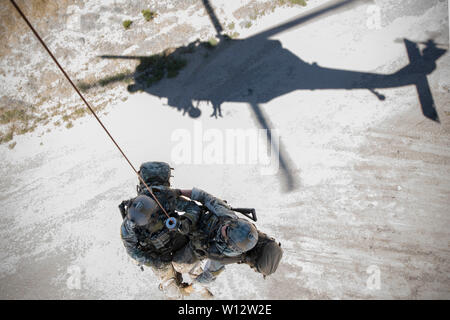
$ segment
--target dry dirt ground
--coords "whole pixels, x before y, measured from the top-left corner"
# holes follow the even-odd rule
[[[200,1],[188,1],[177,9],[178,1],[167,1],[155,26],[138,19],[140,6],[127,8],[111,1],[96,6],[73,1],[65,9],[59,34],[46,37],[70,72],[79,82],[98,72],[92,82],[102,78],[108,67],[111,75],[124,69],[134,70],[139,61],[100,59],[99,55],[150,55],[170,47],[188,46],[183,56],[188,62],[175,78],[165,78],[132,94],[126,86],[141,84],[136,72],[126,81],[87,91],[94,104],[104,101],[102,120],[136,166],[147,160],[167,161],[175,167],[173,185],[180,188],[199,187],[226,200],[234,206],[257,208],[259,228],[281,242],[285,253],[277,272],[265,280],[245,265],[230,265],[209,288],[218,299],[450,299],[450,141],[450,58],[447,52],[434,62],[419,57],[411,65],[405,46],[413,41],[425,57],[433,46],[449,50],[448,1],[401,1],[385,0],[365,2],[294,21],[289,29],[274,27],[301,15],[306,16],[326,1],[308,1],[307,7],[278,7],[252,18],[255,0],[231,7],[227,1],[210,1],[223,27],[234,21],[239,36],[229,40],[222,39],[214,48],[198,46],[191,53],[188,44],[208,40],[217,33]],[[73,129],[41,124],[35,131],[14,137],[15,148],[1,144],[0,189],[0,299],[165,299],[151,270],[140,271],[127,256],[118,234],[121,220],[117,204],[135,195],[136,177],[93,118],[86,116],[73,120]],[[27,80],[26,70],[37,73],[51,64],[32,36],[23,34],[3,48],[1,69],[3,98],[31,103],[41,84]],[[233,155],[227,146],[233,142],[229,132],[262,133],[257,148],[263,150],[268,136],[280,150],[279,170],[270,173],[260,159],[250,162],[251,143]],[[429,99],[419,100],[412,73],[428,80],[439,121],[434,121],[421,112]],[[57,102],[68,108],[77,103],[67,87],[48,98],[43,90],[42,108],[50,108]],[[186,31],[177,41],[152,47],[157,36],[151,30],[179,33],[175,28],[183,23]],[[100,26],[80,31],[73,25],[88,14]],[[106,33],[113,10],[117,10],[120,31]],[[20,50],[31,63],[21,65],[7,57]],[[136,21],[126,35],[120,23],[127,17]],[[54,69],[53,92],[64,85]],[[83,40],[71,41],[82,35],[91,50],[83,54]],[[164,29],[164,19],[173,19],[170,29]],[[7,1],[2,1],[2,13],[6,10]],[[132,45],[134,34],[142,36]]]

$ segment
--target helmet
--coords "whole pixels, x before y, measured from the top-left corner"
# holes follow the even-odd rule
[[[241,253],[251,250],[256,244],[258,240],[258,235],[256,227],[251,223],[246,220],[238,218],[239,219],[234,219],[227,223],[223,227],[225,235],[225,240],[228,246],[230,246],[233,251]]]
[[[168,163],[155,161],[146,162],[141,164],[139,172],[140,175],[147,185],[151,186],[155,185],[159,185],[170,186],[170,182],[171,172],[173,170]],[[142,184],[141,180],[139,183]]]
[[[139,226],[144,226],[149,223],[150,219],[154,217],[159,208],[156,202],[151,198],[145,195],[140,195],[134,198],[128,208],[127,215],[128,219],[132,222]]]

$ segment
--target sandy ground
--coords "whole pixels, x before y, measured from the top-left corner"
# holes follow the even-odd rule
[[[246,266],[232,265],[209,287],[217,299],[450,299],[450,215],[450,58],[447,53],[436,61],[436,69],[428,77],[440,123],[423,116],[415,87],[411,85],[378,89],[386,98],[382,101],[366,89],[325,89],[323,74],[306,73],[315,61],[318,66],[345,71],[357,71],[384,74],[394,73],[409,63],[404,43],[397,40],[425,41],[432,39],[448,50],[448,6],[446,1],[377,1],[313,20],[256,42],[231,42],[208,56],[206,62],[189,64],[173,82],[167,78],[147,92],[130,94],[128,100],[111,103],[102,119],[136,166],[147,160],[167,161],[175,167],[173,183],[177,188],[200,187],[236,206],[257,208],[259,228],[282,242],[284,257],[277,272],[265,280]],[[121,218],[116,205],[135,194],[136,177],[93,118],[83,118],[70,130],[60,128],[42,136],[29,134],[17,137],[17,146],[12,150],[0,145],[1,160],[0,205],[2,216],[0,227],[0,299],[165,299],[151,270],[140,271],[127,256],[119,237]],[[257,130],[263,128],[279,129],[281,155],[284,163],[276,174],[264,174],[261,163],[240,163],[237,156],[224,163],[212,163],[206,158],[197,157],[208,146],[226,151],[227,129]],[[278,10],[262,18],[242,39],[294,17],[286,10]],[[175,153],[180,132],[191,143],[192,160],[179,163]],[[174,107],[187,96],[200,106],[201,116],[193,118]],[[210,117],[214,98],[221,101],[222,117]],[[369,23],[375,4],[381,13],[380,25],[376,27]],[[200,150],[196,136],[202,137],[205,148]],[[322,1],[311,2],[310,10]],[[315,88],[308,87],[307,83],[318,84]]]

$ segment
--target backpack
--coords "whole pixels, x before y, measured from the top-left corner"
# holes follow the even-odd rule
[[[283,255],[283,251],[281,248],[281,244],[276,242],[274,238],[268,236],[264,233],[258,231],[258,241],[255,247],[246,254],[245,263],[249,264],[253,268],[260,273],[265,277],[272,274],[276,271],[281,260]]]

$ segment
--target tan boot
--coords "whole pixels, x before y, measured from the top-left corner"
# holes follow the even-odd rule
[[[180,288],[180,291],[183,296],[188,296],[195,291],[192,284],[183,283],[179,288]]]
[[[205,299],[212,299],[214,296],[212,292],[208,289],[205,286],[202,291],[201,296]]]

